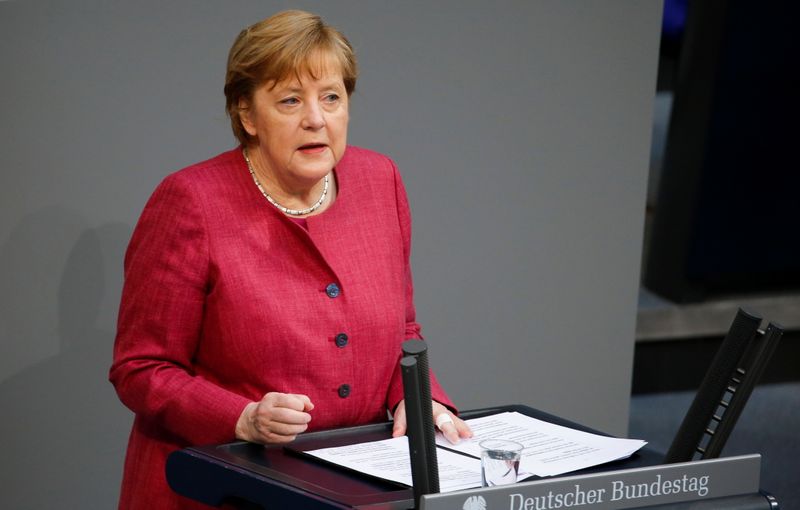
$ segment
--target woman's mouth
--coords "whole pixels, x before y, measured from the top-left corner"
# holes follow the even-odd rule
[[[327,148],[327,144],[317,143],[311,143],[309,144],[305,144],[299,147],[298,150],[306,154],[314,154],[319,153],[323,151]]]

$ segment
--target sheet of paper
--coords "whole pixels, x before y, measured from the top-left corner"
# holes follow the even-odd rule
[[[365,443],[307,451],[306,453],[357,471],[412,486],[412,479],[407,436]],[[481,486],[481,469],[480,460],[437,448],[440,488],[440,492],[448,492]]]
[[[520,465],[520,480],[533,474],[544,477],[561,474],[628,457],[647,443],[639,440],[611,438],[556,425],[515,412],[506,412],[467,421],[474,433],[474,437],[468,440],[463,440],[457,445],[450,444],[441,434],[437,434],[437,444],[479,458],[480,454],[479,442],[485,439],[498,438],[512,440],[522,444],[525,448]]]
[[[441,493],[481,486],[480,441],[491,438],[499,438],[517,441],[525,447],[520,465],[519,480],[536,475],[543,477],[561,474],[628,457],[647,443],[645,441],[613,438],[588,433],[538,420],[516,412],[507,412],[466,421],[476,435],[471,439],[462,441],[457,445],[450,444],[441,434],[437,434],[437,453]],[[306,453],[360,472],[411,486],[412,480],[407,437],[403,437],[384,440],[315,450]]]

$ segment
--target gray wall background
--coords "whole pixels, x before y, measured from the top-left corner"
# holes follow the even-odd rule
[[[131,414],[120,405],[106,379],[114,334],[124,248],[147,197],[165,174],[234,146],[223,107],[222,83],[227,50],[239,29],[282,8],[299,7],[318,12],[348,35],[359,54],[362,73],[352,104],[350,142],[387,153],[397,161],[407,185],[415,221],[413,260],[419,313],[439,377],[463,408],[522,402],[620,435],[626,433],[652,107],[661,6],[661,1],[374,2],[182,1],[169,2],[27,1],[0,2],[0,355],[0,505],[4,508],[110,508],[115,505]]]

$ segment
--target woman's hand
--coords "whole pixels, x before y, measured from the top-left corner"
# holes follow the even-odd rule
[[[472,437],[473,433],[467,424],[462,420],[453,414],[444,406],[436,401],[432,401],[433,411],[433,420],[445,437],[452,444],[457,444],[463,438],[467,438]],[[407,424],[404,399],[402,399],[393,413],[394,423],[392,437],[398,437],[406,434]]]
[[[306,430],[311,419],[309,412],[315,407],[307,395],[269,392],[258,402],[252,402],[246,406],[237,423],[235,433],[237,439],[258,443],[267,444],[273,443],[277,444],[292,442],[298,434]]]

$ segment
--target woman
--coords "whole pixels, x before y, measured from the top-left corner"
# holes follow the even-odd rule
[[[158,186],[141,215],[126,255],[124,287],[110,378],[123,402],[136,413],[126,459],[120,508],[203,508],[169,491],[163,471],[167,454],[184,446],[244,440],[267,444],[290,442],[303,431],[384,421],[388,410],[394,411],[394,436],[406,433],[401,379],[397,365],[402,340],[420,337],[420,326],[416,323],[409,266],[410,216],[404,189],[395,165],[383,155],[346,145],[349,100],[357,79],[356,63],[352,48],[344,36],[312,14],[287,10],[241,31],[229,54],[225,88],[227,109],[240,147],[170,175]],[[472,434],[456,415],[451,402],[433,377],[434,418],[451,442]]]

